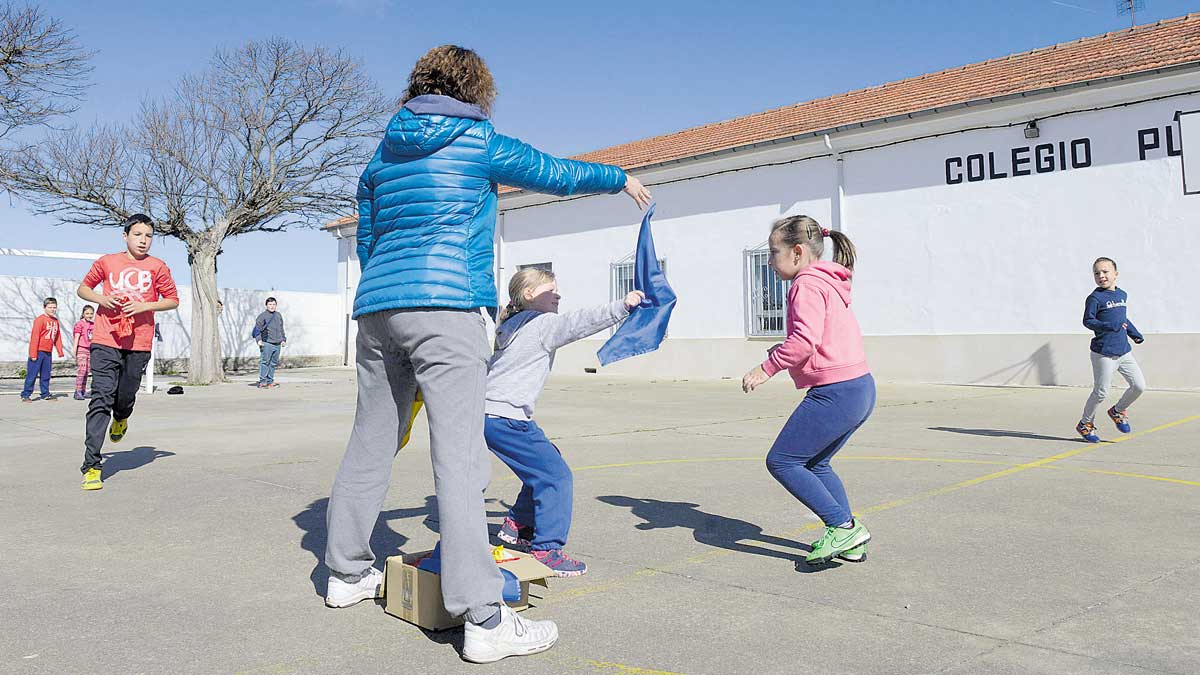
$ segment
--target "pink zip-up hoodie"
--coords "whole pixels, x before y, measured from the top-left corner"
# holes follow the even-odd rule
[[[818,261],[805,268],[796,276],[788,293],[786,338],[782,345],[771,353],[761,366],[768,376],[772,376],[786,368],[798,388],[812,387],[850,380],[869,373],[860,327],[851,308],[851,285],[852,271],[834,262]]]

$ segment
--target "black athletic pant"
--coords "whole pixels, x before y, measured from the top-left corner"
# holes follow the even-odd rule
[[[85,456],[81,471],[100,466],[102,461],[101,450],[108,427],[110,419],[123,420],[132,414],[137,392],[140,387],[142,376],[151,356],[149,351],[124,350],[102,345],[92,344],[91,351],[92,394],[86,416],[85,429]]]

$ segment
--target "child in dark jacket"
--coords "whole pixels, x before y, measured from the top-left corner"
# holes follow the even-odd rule
[[[1100,257],[1093,263],[1093,273],[1097,288],[1086,298],[1083,325],[1095,333],[1090,346],[1094,385],[1076,429],[1084,440],[1095,443],[1101,440],[1095,432],[1094,418],[1097,408],[1105,399],[1114,372],[1119,372],[1128,384],[1128,389],[1116,404],[1108,409],[1107,413],[1121,433],[1129,433],[1131,429],[1127,413],[1128,407],[1145,391],[1146,383],[1140,367],[1133,356],[1129,340],[1140,345],[1145,339],[1127,316],[1128,301],[1126,292],[1117,287],[1117,265],[1111,258]]]

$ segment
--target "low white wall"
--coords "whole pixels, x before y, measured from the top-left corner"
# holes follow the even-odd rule
[[[865,343],[869,365],[878,381],[1008,385],[1049,385],[1092,386],[1089,352],[1090,334],[1075,334],[1029,334],[866,336]],[[697,339],[668,338],[658,351],[609,365],[600,372],[667,378],[740,378],[744,373],[765,358],[766,349],[780,340],[755,338]],[[1200,334],[1148,334],[1145,343],[1133,348],[1151,389],[1200,389],[1200,364],[1194,357],[1200,350]],[[602,339],[583,340],[558,350],[554,372],[561,374],[582,374],[585,368],[598,368],[596,352],[603,343]],[[1114,382],[1124,387],[1119,377]]]
[[[340,298],[338,294],[277,290],[221,289],[224,308],[219,320],[223,357],[256,357],[259,349],[251,334],[254,320],[264,308],[265,299],[271,295],[278,300],[279,311],[283,313],[288,341],[284,357],[337,357],[340,364],[346,325],[340,314]],[[85,304],[75,293],[80,280],[40,277],[0,276],[0,362],[26,360],[32,322],[42,311],[42,299],[50,295],[59,301],[59,318],[67,339]],[[191,286],[179,285],[180,306],[176,311],[158,313],[157,317],[163,341],[156,345],[156,356],[162,358],[185,358],[189,357],[191,309]]]

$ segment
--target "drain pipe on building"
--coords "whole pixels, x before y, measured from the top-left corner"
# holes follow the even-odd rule
[[[831,216],[833,220],[831,229],[845,233],[844,220],[844,161],[840,152],[834,148],[829,135],[824,133],[823,137],[824,145],[832,154],[835,161],[836,190],[832,197]]]

